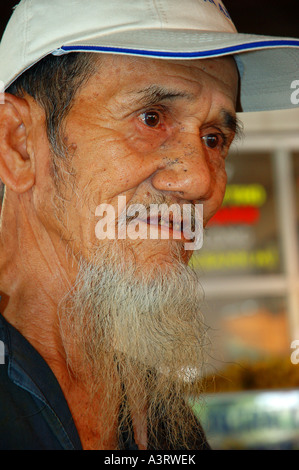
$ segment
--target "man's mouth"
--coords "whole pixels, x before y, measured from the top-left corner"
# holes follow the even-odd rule
[[[176,239],[184,241],[194,241],[194,228],[195,224],[193,220],[189,225],[185,223],[182,216],[174,216],[171,214],[165,217],[160,213],[158,214],[151,214],[146,217],[134,216],[130,217],[129,215],[127,218],[127,224],[134,220],[134,224],[146,224],[150,229],[150,233],[154,239],[159,238],[166,239],[169,233],[169,239]]]
[[[123,240],[127,238],[134,240],[140,239],[165,240],[174,240],[183,241],[185,250],[197,250],[201,248],[203,240],[203,204],[180,204],[154,203],[147,205],[132,203],[127,207],[125,196],[119,196],[118,217],[115,217],[115,211],[114,207],[107,204],[102,204],[96,208],[96,216],[103,217],[96,223],[96,236],[99,240],[110,239],[116,239]]]
[[[174,231],[180,231],[181,233],[182,227],[182,220],[174,220],[170,217],[168,218],[164,218],[160,215],[152,217],[152,216],[147,217],[146,221],[148,225],[156,225],[162,227],[166,227]]]

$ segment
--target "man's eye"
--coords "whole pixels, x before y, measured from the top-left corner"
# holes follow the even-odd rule
[[[223,145],[224,141],[224,140],[221,134],[209,134],[202,137],[202,138],[206,146],[211,149],[214,149],[218,147]]]
[[[146,126],[151,127],[153,128],[158,126],[160,123],[160,115],[158,112],[154,111],[150,111],[143,113],[141,116],[143,121]]]

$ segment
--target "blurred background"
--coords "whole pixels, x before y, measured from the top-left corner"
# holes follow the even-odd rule
[[[239,118],[243,124],[244,136],[233,144],[227,162],[228,184],[223,206],[211,221],[205,234],[203,248],[193,256],[192,263],[202,274],[202,284],[206,293],[203,309],[210,333],[211,348],[205,374],[206,396],[195,404],[195,409],[203,422],[212,446],[221,449],[299,449],[299,182],[299,110],[292,109],[288,111],[240,114]],[[299,1],[224,0],[225,5],[240,32],[292,37],[299,37]],[[0,37],[16,1],[1,0]]]

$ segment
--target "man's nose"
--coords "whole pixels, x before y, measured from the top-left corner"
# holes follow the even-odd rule
[[[179,141],[176,144],[173,142],[170,148],[166,149],[159,169],[152,177],[152,184],[158,191],[178,192],[183,199],[190,200],[207,200],[211,194],[212,188],[212,177],[210,165],[207,160],[207,156],[200,138],[194,139],[194,136],[191,140]]]

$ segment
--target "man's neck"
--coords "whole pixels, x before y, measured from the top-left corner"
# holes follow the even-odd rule
[[[20,331],[23,335],[38,351],[49,362],[58,360],[63,353],[57,319],[57,307],[63,296],[69,291],[72,281],[71,277],[72,273],[66,259],[66,249],[58,235],[53,234],[50,230],[47,231],[36,214],[29,202],[33,195],[27,194],[19,198],[13,194],[10,199],[6,200],[4,209],[1,216],[0,249],[0,293],[1,297],[0,312],[8,321]],[[14,207],[18,207],[17,212]]]

